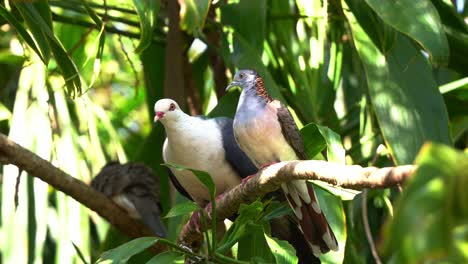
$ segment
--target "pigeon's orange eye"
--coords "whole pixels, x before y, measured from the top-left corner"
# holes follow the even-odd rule
[[[171,103],[169,109],[169,111],[171,111],[175,110],[175,104],[173,103]]]
[[[239,74],[239,79],[242,79],[246,76],[242,73]]]

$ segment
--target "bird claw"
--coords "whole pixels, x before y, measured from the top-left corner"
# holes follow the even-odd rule
[[[195,230],[200,233],[200,229],[201,225],[199,223],[200,213],[197,211],[195,211],[192,215],[189,221],[190,225],[194,226]]]
[[[206,211],[208,212],[208,215],[211,219],[212,213],[212,203],[210,202],[206,205],[205,210]],[[222,199],[224,196],[224,194],[222,193],[220,194],[219,195],[215,197],[215,202],[218,203],[218,201]]]
[[[242,179],[241,184],[243,184],[247,183],[250,179],[254,177],[254,175],[250,175]]]

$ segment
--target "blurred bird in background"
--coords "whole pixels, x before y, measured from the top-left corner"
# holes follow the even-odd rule
[[[150,228],[155,235],[161,237],[167,237],[166,229],[160,218],[161,216],[161,207],[159,201],[159,196],[160,192],[158,178],[153,174],[152,170],[143,164],[139,163],[131,163],[121,164],[117,162],[108,162],[91,182],[91,187],[102,193],[113,200],[115,203],[128,212],[131,217],[135,219],[140,219],[146,226]]]

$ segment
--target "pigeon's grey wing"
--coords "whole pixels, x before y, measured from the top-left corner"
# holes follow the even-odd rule
[[[104,166],[101,170],[93,179],[91,183],[91,187],[109,197],[116,195],[122,192],[124,188],[129,184],[129,180],[122,171],[122,167],[124,166],[115,161],[111,161]]]
[[[160,237],[167,237],[167,232],[165,227],[161,220],[161,210],[159,206],[158,202],[153,195],[147,191],[146,187],[141,186],[134,186],[129,190],[127,191],[126,196],[130,200],[137,211],[143,223],[151,229],[153,233]]]
[[[251,160],[249,158],[241,149],[237,143],[234,136],[233,127],[233,120],[229,118],[219,117],[215,119],[221,130],[222,140],[223,147],[225,151],[225,158],[231,166],[239,175],[242,178],[255,174],[258,170]]]
[[[299,159],[303,160],[307,160],[308,158],[304,148],[304,145],[297,126],[291,114],[285,105],[283,105],[279,100],[274,100],[269,104],[277,109],[277,116],[281,126],[283,135],[287,141],[294,150]]]
[[[184,188],[178,181],[174,174],[173,173],[170,169],[167,169],[168,174],[170,179],[172,183],[179,193],[180,193],[187,198],[193,201],[194,200],[188,193]]]

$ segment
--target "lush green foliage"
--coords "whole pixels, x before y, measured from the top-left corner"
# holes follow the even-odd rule
[[[364,194],[317,183],[320,202],[339,241],[340,251],[324,255],[321,260],[328,263],[359,263],[374,262],[364,226],[368,226],[378,252],[384,262],[401,263],[417,263],[425,261],[468,262],[468,198],[464,188],[468,183],[467,155],[456,150],[466,150],[468,141],[468,30],[465,20],[468,10],[466,1],[457,9],[447,0],[390,1],[354,0],[307,1],[303,0],[240,0],[236,1],[180,0],[181,12],[174,7],[174,1],[130,0],[68,0],[0,1],[0,131],[77,178],[88,182],[108,160],[141,161],[152,167],[161,180],[161,198],[170,237],[159,241],[172,249],[156,256],[143,251],[156,242],[156,238],[141,238],[125,244],[128,239],[114,230],[102,219],[66,195],[23,173],[18,189],[18,206],[14,205],[18,171],[13,165],[2,167],[0,250],[3,263],[43,262],[47,263],[110,262],[164,263],[181,261],[182,257],[201,258],[208,256],[213,263],[267,262],[294,263],[296,258],[290,245],[269,235],[268,219],[288,213],[288,207],[272,202],[257,202],[241,207],[239,216],[221,240],[216,242],[214,231],[207,231],[203,253],[191,253],[175,244],[182,225],[197,207],[179,195],[171,198],[168,179],[161,155],[164,132],[160,124],[152,125],[152,109],[155,101],[164,97],[175,98],[188,112],[213,116],[234,116],[239,91],[225,94],[224,87],[238,68],[254,68],[263,76],[270,94],[288,104],[300,128],[308,154],[316,159],[366,166],[387,166],[417,163],[421,168],[403,190],[370,190]],[[194,171],[214,194],[213,184],[205,173]],[[428,141],[440,143],[426,146],[421,152],[421,147]]]

